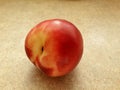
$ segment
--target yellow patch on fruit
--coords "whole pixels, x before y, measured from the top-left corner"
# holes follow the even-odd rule
[[[49,33],[48,35],[49,31],[50,30],[44,31],[41,27],[41,31],[40,32],[38,31],[39,32],[34,32],[34,29],[30,34],[31,34],[28,40],[28,45],[32,52],[32,57],[30,57],[30,59],[34,64],[35,62],[35,64],[39,69],[40,67],[39,66],[35,61],[37,57],[39,59],[39,63],[43,66],[47,68],[52,68],[53,70],[52,75],[56,75],[59,74],[59,73],[56,62],[54,61],[55,59],[54,58],[56,57],[49,57],[50,54],[51,56],[51,52],[46,51],[45,47],[44,49],[46,38],[47,40]],[[49,59],[44,59],[45,57]],[[49,49],[51,49],[51,48],[50,46]],[[46,34],[43,33],[45,33],[46,31]],[[35,29],[37,28],[33,28]],[[42,49],[43,47],[43,51]],[[49,50],[51,51],[53,50]]]
[[[31,48],[32,50],[32,54],[33,54],[31,58],[31,61],[34,62],[36,62],[33,60],[36,60],[36,57],[41,56],[42,52],[42,48],[44,45],[46,36],[45,36],[43,32],[37,32],[39,33],[32,34],[28,42],[29,46],[33,48]]]

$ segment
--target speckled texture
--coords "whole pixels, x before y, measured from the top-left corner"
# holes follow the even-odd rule
[[[118,0],[61,0],[53,0],[55,1],[47,0],[18,0],[1,0],[0,3],[0,63],[0,90],[120,90],[120,1]],[[51,19],[53,18],[60,18],[69,20],[73,23],[80,29],[84,39],[84,53],[81,61],[74,71],[67,75],[63,77],[57,78],[51,78],[46,76],[42,72],[35,68],[35,67],[28,59],[25,53],[24,48],[24,40],[27,34],[31,28],[40,22],[47,19]]]

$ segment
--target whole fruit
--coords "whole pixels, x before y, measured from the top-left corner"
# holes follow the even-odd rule
[[[73,24],[68,21],[61,19],[53,19],[51,20],[47,20],[40,23],[33,28],[28,34],[25,40],[25,50],[28,57],[34,65],[38,67],[40,69],[46,74],[49,76],[54,77],[62,76],[68,73],[74,69],[76,67],[80,60],[83,52],[83,40],[80,32]]]

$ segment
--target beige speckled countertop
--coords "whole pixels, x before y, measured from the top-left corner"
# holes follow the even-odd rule
[[[0,90],[120,90],[120,1],[118,0],[53,0],[55,1],[49,0],[0,0]],[[33,26],[42,21],[46,19],[50,19],[53,18],[59,18],[66,19],[70,21],[76,25],[80,30],[83,36],[84,40],[84,53],[80,63],[74,70],[74,71],[67,75],[63,77],[57,78],[51,78],[46,76],[42,72],[35,68],[35,67],[28,59],[25,53],[24,48],[24,40],[26,35]]]

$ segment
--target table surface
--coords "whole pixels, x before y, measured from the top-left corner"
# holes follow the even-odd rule
[[[118,0],[1,0],[0,3],[0,63],[0,90],[120,90],[120,1]],[[25,52],[24,47],[24,41],[27,34],[31,28],[40,22],[47,19],[51,19],[54,18],[60,18],[65,19],[72,22],[78,27],[82,34],[84,41],[84,52],[81,60],[77,67],[69,74],[62,77],[56,78],[51,78],[45,75],[34,66],[28,59]]]

